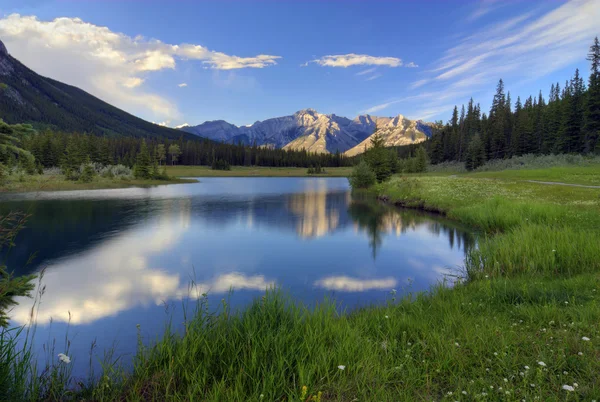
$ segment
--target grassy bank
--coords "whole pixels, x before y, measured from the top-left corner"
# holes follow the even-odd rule
[[[107,370],[97,383],[80,387],[75,380],[50,387],[32,398],[104,400],[313,401],[585,401],[600,400],[600,305],[597,300],[600,286],[600,190],[535,184],[513,177],[484,177],[476,174],[456,176],[430,176],[396,177],[372,190],[394,203],[444,212],[448,217],[479,228],[484,234],[478,249],[471,252],[465,262],[469,278],[451,289],[440,285],[427,294],[409,294],[398,299],[392,290],[387,304],[340,316],[330,301],[311,311],[276,292],[269,292],[241,313],[231,312],[224,300],[219,314],[207,314],[208,299],[202,297],[181,335],[168,329],[161,340],[152,345],[140,344],[133,371]]]
[[[315,177],[348,177],[352,169],[351,167],[344,167],[334,168],[329,167],[325,168],[325,173],[316,175],[309,175],[306,168],[298,168],[258,167],[232,166],[230,170],[213,170],[207,166],[167,166],[167,172],[170,176],[181,177],[302,177],[306,176]]]
[[[0,193],[5,192],[26,192],[49,191],[83,190],[98,189],[105,189],[135,187],[148,187],[160,185],[196,182],[192,179],[184,179],[173,177],[168,180],[150,180],[96,177],[90,182],[85,182],[68,180],[62,175],[25,175],[17,177],[10,177],[0,185]]]

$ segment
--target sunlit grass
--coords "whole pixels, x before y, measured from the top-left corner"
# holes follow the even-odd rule
[[[26,192],[49,191],[60,191],[81,190],[122,188],[133,187],[148,187],[160,185],[196,182],[192,179],[187,179],[173,178],[169,180],[153,180],[131,179],[95,177],[93,181],[87,183],[78,181],[66,180],[63,175],[11,175],[0,186],[0,193],[5,192]]]

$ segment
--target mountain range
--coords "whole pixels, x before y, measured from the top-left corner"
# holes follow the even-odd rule
[[[0,118],[9,123],[31,123],[37,128],[50,128],[70,132],[86,132],[100,135],[119,136],[178,138],[182,136],[192,138],[192,136],[174,129],[153,124],[130,114],[107,103],[80,89],[40,75],[31,70],[9,54],[4,44],[0,40]]]
[[[252,125],[239,127],[222,120],[209,121],[196,126],[184,126],[179,129],[198,136],[226,143],[237,143],[295,150],[303,150],[316,153],[343,153],[349,156],[360,154],[370,147],[372,134],[380,133],[385,141],[385,146],[394,146],[411,144],[421,142],[432,135],[432,124],[417,120],[410,120],[401,115],[393,117],[379,117],[368,115],[361,115],[351,119],[333,114],[322,114],[312,109],[303,109],[289,116],[278,117],[256,122]]]
[[[301,110],[289,116],[278,117],[256,122],[252,125],[239,127],[222,120],[211,121],[195,126],[185,126],[175,129],[161,126],[141,119],[113,106],[78,88],[37,74],[10,55],[4,44],[0,40],[0,118],[9,123],[31,123],[37,128],[48,128],[69,132],[87,132],[99,135],[120,136],[176,138],[183,136],[189,138],[201,137],[220,142],[271,147],[280,149],[301,150],[317,153],[344,153],[348,156],[357,155],[370,147],[372,135],[376,132],[384,137],[386,146],[392,146],[418,143],[431,136],[432,124],[420,121],[409,120],[401,115],[394,117],[379,117],[368,115],[361,115],[351,119],[333,114],[322,114],[312,109]]]

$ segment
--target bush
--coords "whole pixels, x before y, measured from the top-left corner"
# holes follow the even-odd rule
[[[361,162],[353,168],[352,172],[349,178],[349,181],[352,188],[355,189],[367,188],[371,186],[376,183],[376,178],[375,174],[364,160],[361,160]]]
[[[310,166],[307,171],[307,174],[311,175],[314,174],[322,174],[326,173],[324,169],[318,164],[315,166]]]
[[[87,183],[92,181],[96,175],[96,170],[95,172],[94,167],[91,163],[87,163],[87,164],[82,165],[81,172],[79,176],[79,181],[81,181]]]
[[[122,165],[111,165],[102,167],[99,171],[99,175],[105,178],[111,178],[132,179],[132,171],[129,167]]]
[[[217,160],[214,160],[211,167],[213,171],[214,170],[231,170],[230,164],[225,160],[221,159]]]
[[[8,174],[8,171],[5,166],[1,163],[0,164],[0,184],[2,184],[6,178]]]

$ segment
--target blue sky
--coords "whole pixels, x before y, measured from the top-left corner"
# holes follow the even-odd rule
[[[487,111],[498,79],[503,78],[514,99],[542,91],[546,95],[552,82],[564,82],[579,67],[586,77],[589,69],[585,56],[594,36],[600,34],[600,0],[542,1],[503,1],[499,0],[463,1],[292,1],[76,0],[2,0],[0,7],[0,36],[10,53],[37,72],[81,88],[144,119],[174,126],[184,123],[197,124],[207,120],[223,119],[240,126],[306,108],[351,117],[364,113],[382,116],[402,115],[429,120],[448,120],[454,104],[466,103],[471,95]]]

